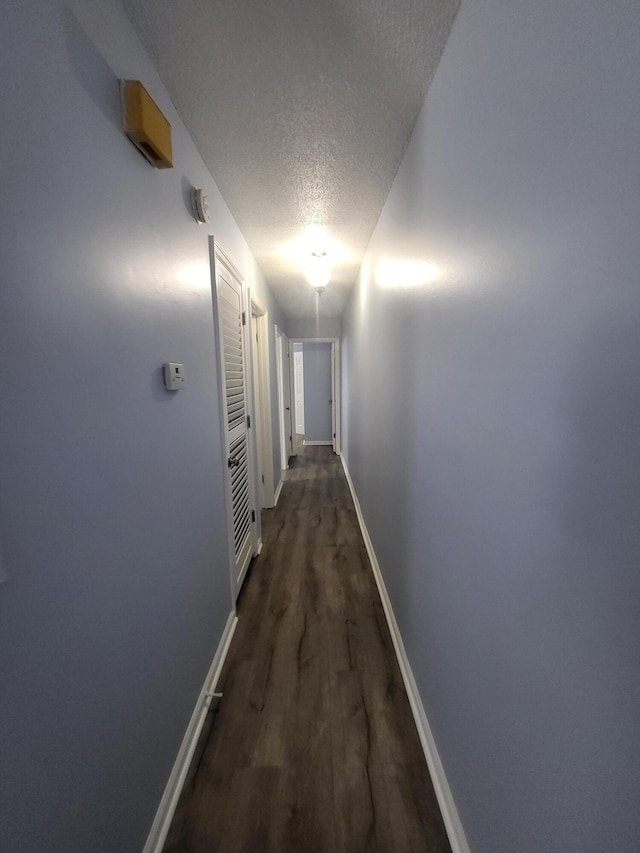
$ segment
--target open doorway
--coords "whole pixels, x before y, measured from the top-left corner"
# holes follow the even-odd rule
[[[312,339],[292,339],[290,344],[293,357],[291,367],[291,383],[293,402],[294,452],[302,446],[317,445],[330,445],[336,454],[340,452],[339,373],[339,338],[314,338]]]

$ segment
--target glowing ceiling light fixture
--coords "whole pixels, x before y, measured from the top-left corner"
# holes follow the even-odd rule
[[[330,270],[326,258],[326,251],[321,256],[314,252],[312,255],[312,260],[308,265],[306,271],[306,276],[308,283],[320,293],[324,291],[330,279]]]
[[[325,226],[311,224],[304,228],[292,239],[277,245],[274,250],[277,254],[289,267],[291,271],[305,270],[310,260],[314,260],[318,258],[331,258],[331,267],[337,267],[359,263],[360,256],[350,248],[333,237]]]
[[[328,268],[311,268],[307,270],[306,276],[310,285],[317,288],[320,287],[324,288],[329,283],[330,277],[330,272]]]

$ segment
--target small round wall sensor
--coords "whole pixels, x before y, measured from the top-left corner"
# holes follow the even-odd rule
[[[205,224],[209,221],[210,217],[208,201],[208,198],[202,189],[193,187],[191,191],[193,214],[197,222]]]

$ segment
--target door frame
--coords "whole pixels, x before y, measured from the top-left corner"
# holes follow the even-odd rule
[[[290,347],[289,339],[276,324],[275,328],[276,342],[276,362],[278,397],[278,421],[280,440],[280,461],[281,471],[286,471],[289,467],[289,459],[292,454],[293,440],[292,441],[293,431],[291,406],[293,402],[289,398],[289,412],[287,417],[285,405],[285,382],[289,385],[289,365],[285,358],[290,358],[290,352],[285,353],[285,340]],[[289,439],[287,439],[287,419],[289,423]]]
[[[254,493],[256,497],[256,506],[260,504],[259,497],[262,490],[263,502],[261,508],[274,508],[275,485],[274,480],[272,415],[270,374],[269,317],[266,307],[256,295],[248,288],[248,301],[249,309],[247,313],[250,342],[252,416],[252,424],[256,427],[253,431],[255,443],[255,454]],[[264,482],[260,488],[257,460],[257,442],[260,442]],[[257,331],[258,337],[258,365],[253,365],[253,337]],[[260,534],[259,543],[260,549],[262,545]],[[255,373],[256,382],[252,381]]]
[[[293,348],[293,340],[289,338],[289,353],[290,351],[288,380],[289,382],[289,393],[291,412],[291,429],[292,433],[291,452],[291,456],[297,456],[297,445],[293,438],[296,433],[295,400],[295,379],[294,375],[295,365],[295,356]]]
[[[249,327],[250,311],[247,311],[249,290],[242,275],[227,255],[216,242],[214,236],[209,235],[210,274],[213,306],[214,336],[216,351],[217,399],[219,414],[221,457],[227,533],[228,567],[232,608],[235,612],[237,598],[251,561],[249,560],[242,573],[240,579],[236,582],[236,557],[235,553],[231,486],[226,465],[228,451],[227,444],[227,428],[224,399],[225,392],[224,375],[224,345],[220,332],[216,263],[217,257],[229,269],[241,284],[242,299],[241,304],[247,323],[243,323],[243,343],[246,372],[245,381],[248,414],[253,421],[253,414],[251,360],[251,340],[249,336]],[[261,542],[260,512],[257,508],[255,486],[255,430],[248,427],[247,431],[249,480],[251,500],[251,507],[255,516],[251,522],[252,540],[252,555],[259,553]]]
[[[294,343],[293,355],[293,359],[291,367],[292,385],[294,420],[293,427],[295,434],[304,436],[305,432],[304,386],[304,354],[302,349],[296,351]],[[296,377],[299,363],[301,367],[302,377],[301,389],[299,393]],[[301,418],[298,417],[298,407],[299,401],[301,404]]]
[[[334,428],[333,450],[339,456],[341,452],[341,409],[340,360],[340,337],[292,337],[290,340],[290,346],[296,343],[328,343],[332,344],[331,352],[332,356],[332,420]],[[293,388],[293,360],[291,360],[291,380]]]

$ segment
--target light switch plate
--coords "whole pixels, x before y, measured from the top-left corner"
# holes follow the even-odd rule
[[[185,373],[184,364],[168,362],[164,364],[164,380],[166,389],[172,391],[184,390],[185,386]]]

